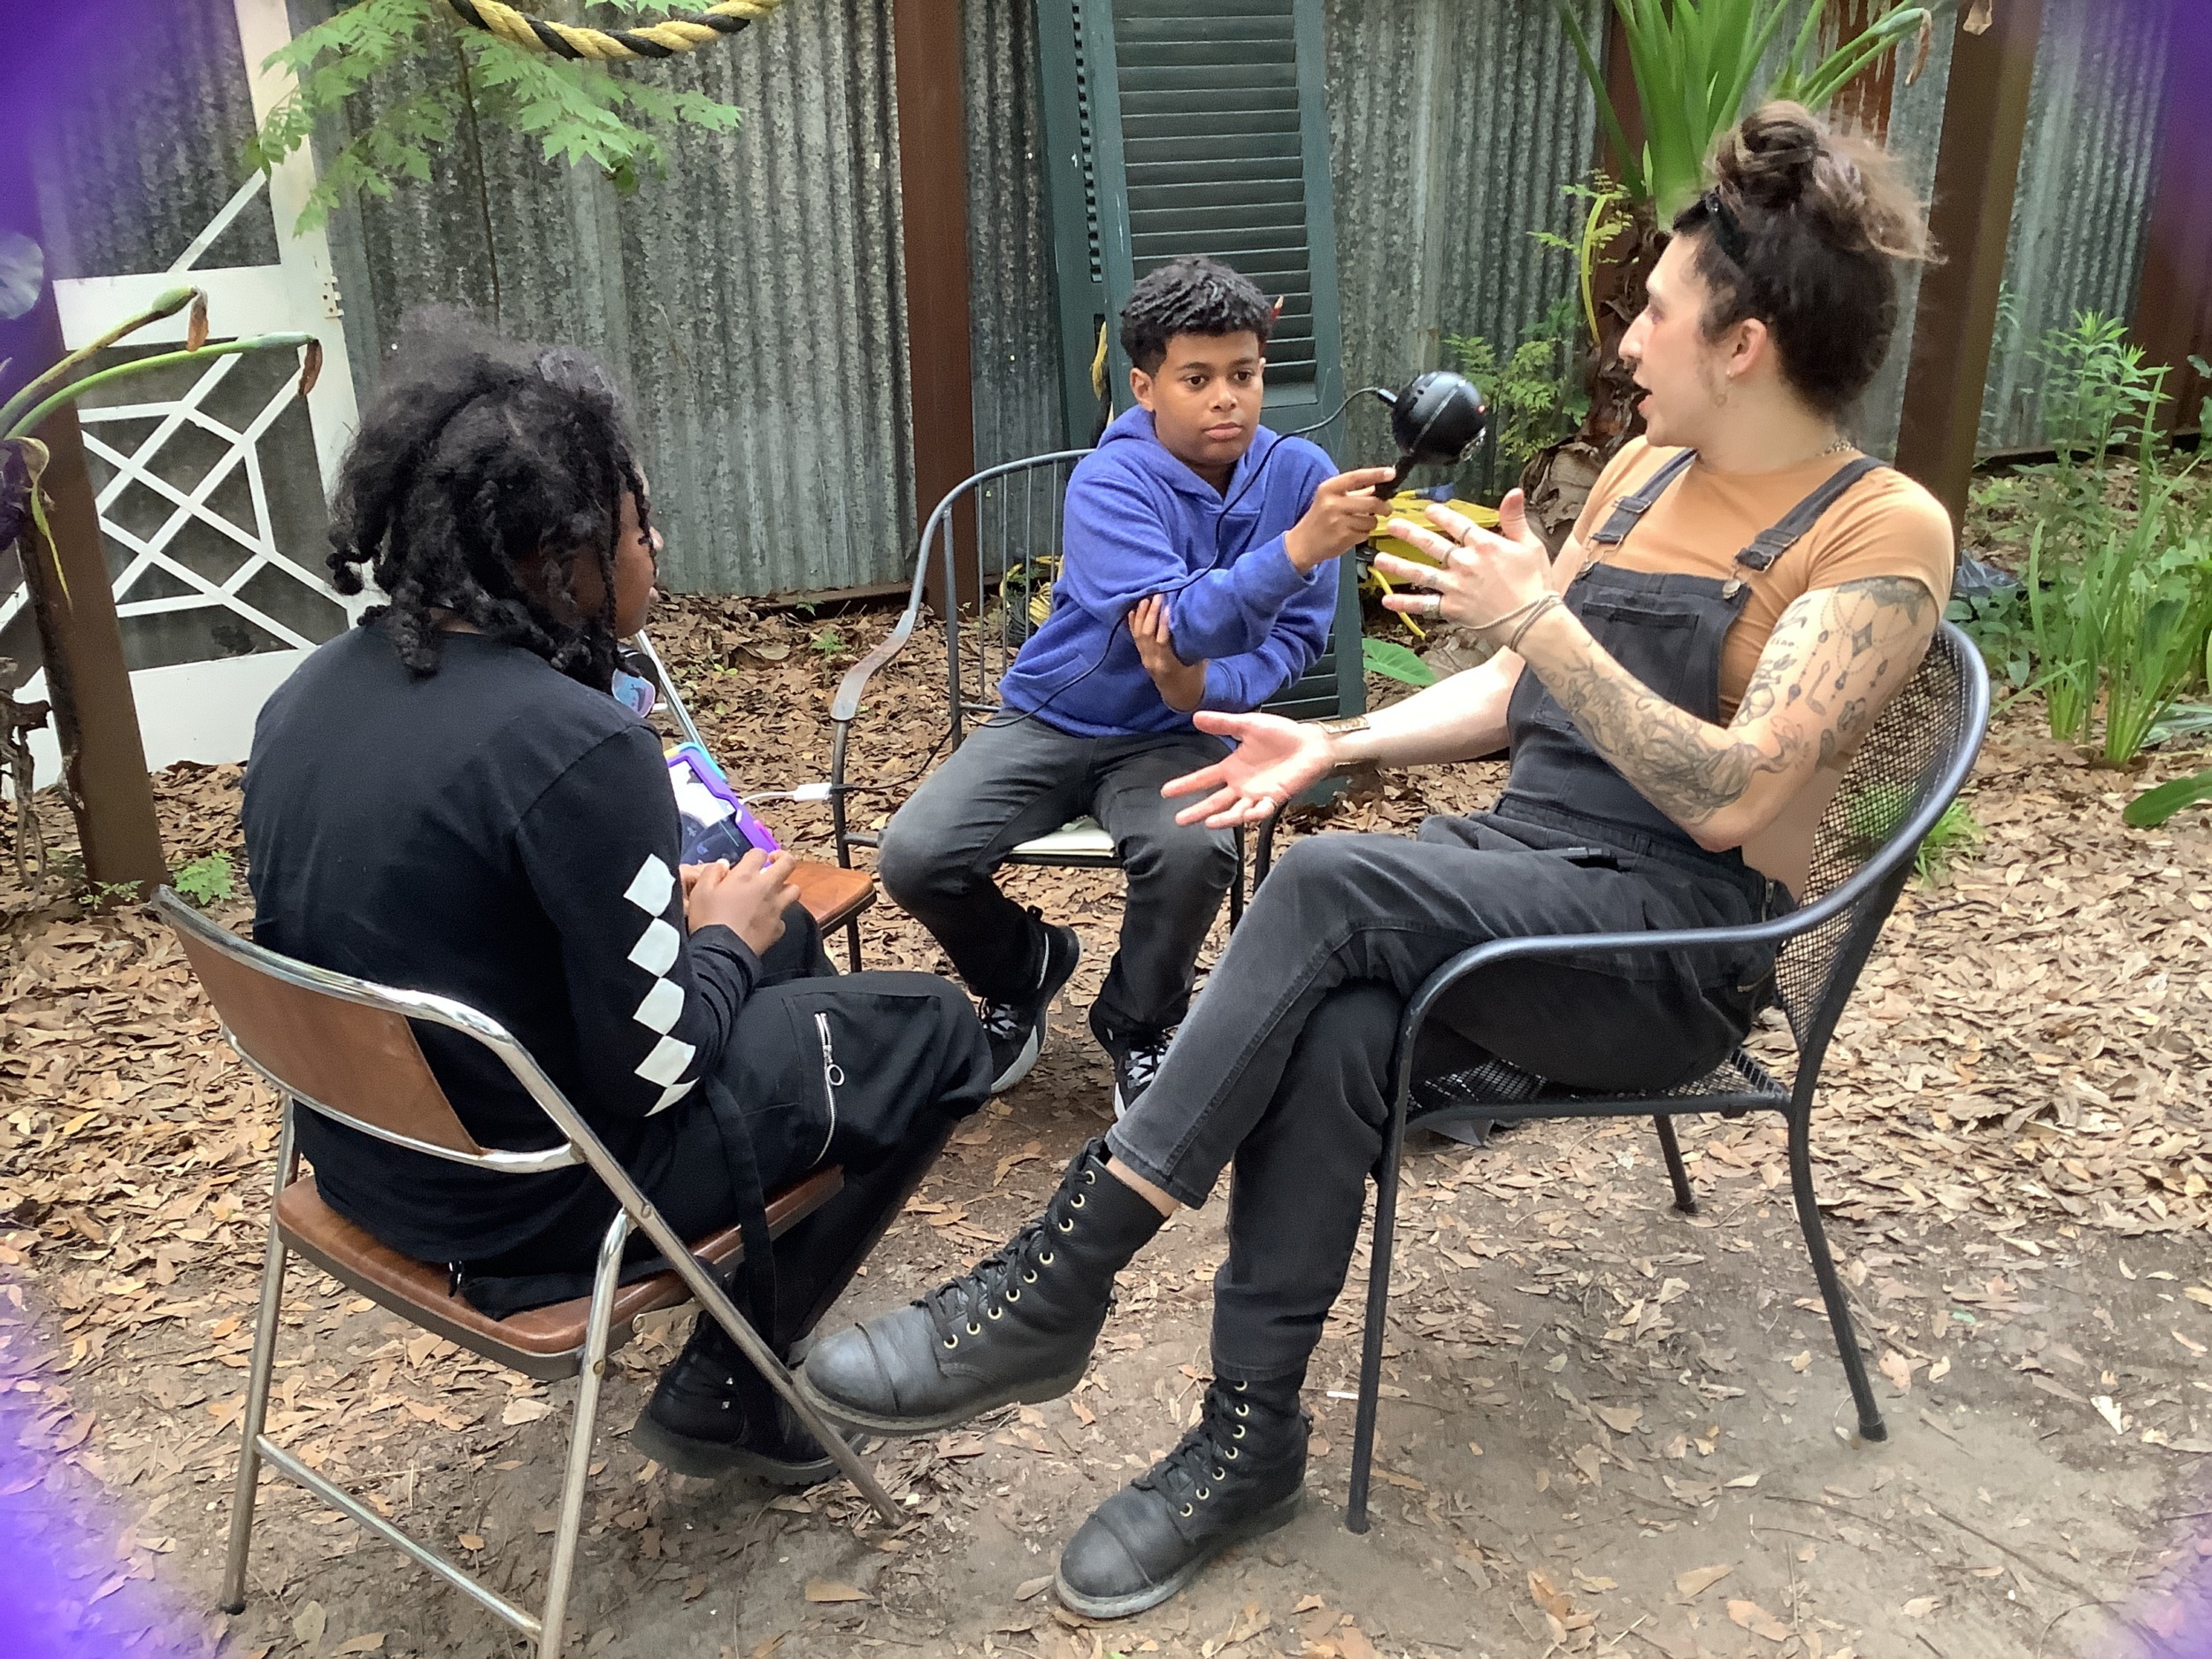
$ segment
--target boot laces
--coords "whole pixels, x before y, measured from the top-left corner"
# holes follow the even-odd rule
[[[955,1349],[965,1340],[981,1335],[987,1322],[998,1321],[1038,1279],[1040,1269],[1051,1267],[1056,1260],[1053,1240],[1074,1230],[1071,1211],[1084,1207],[1084,1189],[1097,1184],[1097,1165],[1087,1160],[1049,1202],[1044,1212],[1025,1224],[1012,1238],[965,1272],[926,1294],[916,1303],[929,1317],[943,1349]]]
[[[1252,1404],[1217,1381],[1210,1386],[1201,1421],[1187,1432],[1174,1449],[1133,1484],[1158,1492],[1179,1517],[1188,1518],[1212,1498],[1232,1477],[1248,1446]]]

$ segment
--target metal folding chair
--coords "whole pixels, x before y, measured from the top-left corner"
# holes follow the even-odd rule
[[[1680,1212],[1694,1213],[1695,1201],[1676,1140],[1673,1118],[1688,1114],[1776,1111],[1786,1121],[1793,1197],[1865,1440],[1883,1440],[1886,1432],[1860,1355],[1847,1300],[1827,1245],[1811,1176],[1809,1129],[1821,1068],[1832,1034],[1879,933],[1912,871],[1916,850],[1969,777],[1989,718],[1989,683],[1980,654],[1955,626],[1944,625],[1913,677],[1885,708],[1819,825],[1803,904],[1786,917],[1743,927],[1522,938],[1491,941],[1461,952],[1427,979],[1404,1010],[1394,1051],[1393,1109],[1380,1157],[1348,1513],[1349,1530],[1365,1532],[1402,1148],[1408,1120],[1427,1125],[1457,1120],[1652,1116]],[[1417,1041],[1440,997],[1471,974],[1505,964],[1608,953],[1683,955],[1737,950],[1776,947],[1776,993],[1797,1045],[1793,1077],[1778,1079],[1741,1046],[1704,1078],[1653,1096],[1577,1094],[1497,1060],[1446,1077],[1414,1076]]]
[[[444,997],[373,984],[287,958],[221,929],[165,887],[154,904],[178,936],[235,1050],[284,1097],[270,1225],[250,1367],[222,1598],[227,1611],[242,1611],[259,1464],[264,1459],[373,1534],[396,1546],[533,1640],[543,1659],[560,1654],[606,1356],[630,1340],[639,1316],[696,1299],[769,1380],[888,1524],[902,1517],[847,1441],[805,1402],[772,1349],[734,1305],[718,1278],[743,1257],[736,1226],[689,1243],[676,1235],[558,1088],[503,1025],[471,1007]],[[493,1361],[541,1379],[580,1377],[545,1601],[536,1615],[508,1600],[277,1445],[264,1431],[287,1263],[294,1251],[400,1317]],[[303,1109],[415,1152],[499,1174],[531,1173],[584,1164],[607,1186],[619,1206],[601,1242],[590,1296],[491,1320],[450,1290],[447,1267],[403,1256],[328,1208],[296,1162],[294,1114]],[[483,1148],[466,1131],[423,1057],[411,1019],[457,1031],[492,1050],[523,1087],[562,1139],[544,1150],[518,1151]],[[842,1186],[841,1171],[827,1167],[769,1198],[770,1233],[779,1234],[827,1201]],[[630,1285],[619,1283],[625,1247],[634,1229],[642,1232],[672,1267]]]

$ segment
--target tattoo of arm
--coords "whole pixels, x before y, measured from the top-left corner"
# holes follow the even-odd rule
[[[1755,794],[1769,796],[1777,810],[1816,767],[1851,752],[1889,696],[1916,665],[1934,632],[1938,608],[1931,592],[1916,580],[1885,575],[1801,595],[1779,618],[1751,677],[1734,718],[1725,728],[1697,718],[1644,687],[1579,628],[1553,627],[1547,646],[1523,653],[1590,742],[1638,788],[1677,822],[1695,832]]]

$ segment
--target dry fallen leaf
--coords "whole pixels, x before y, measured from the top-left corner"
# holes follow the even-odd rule
[[[2093,1396],[2090,1402],[2099,1414],[2116,1433],[2124,1433],[2125,1423],[2121,1411],[2110,1395]]]
[[[1732,1571],[1732,1564],[1723,1564],[1686,1571],[1676,1578],[1677,1592],[1685,1598],[1694,1598]]]
[[[849,1584],[821,1579],[809,1579],[804,1587],[804,1599],[810,1603],[826,1604],[863,1601],[870,1599],[865,1593]]]
[[[1916,1619],[1924,1617],[1939,1604],[1939,1598],[1932,1595],[1924,1595],[1914,1598],[1902,1604],[1899,1610],[1907,1617]]]
[[[463,1533],[458,1536],[457,1541],[463,1549],[472,1552],[480,1552],[485,1547],[485,1540],[480,1535],[470,1533]]]
[[[503,1426],[516,1426],[539,1420],[551,1415],[553,1408],[548,1402],[540,1399],[524,1398],[511,1401],[502,1411],[501,1421]]]
[[[333,1651],[338,1655],[363,1655],[382,1651],[385,1641],[385,1632],[380,1632],[357,1636],[347,1640]]]
[[[1593,1405],[1592,1410],[1608,1427],[1618,1433],[1626,1434],[1637,1428],[1642,1419],[1643,1407],[1640,1404],[1624,1406]]]
[[[295,1636],[310,1655],[318,1654],[326,1627],[327,1613],[322,1603],[310,1600],[292,1621],[292,1629]]]
[[[1017,1588],[1014,1598],[1018,1601],[1027,1601],[1049,1587],[1053,1581],[1051,1575],[1043,1575],[1023,1581]]]
[[[1809,1369],[1812,1357],[1811,1352],[1809,1348],[1791,1357],[1788,1362],[1790,1367],[1793,1371],[1802,1373]]]
[[[1780,1642],[1788,1639],[1791,1633],[1789,1628],[1755,1602],[1746,1600],[1732,1600],[1727,1602],[1727,1614],[1732,1622],[1770,1641]]]
[[[1911,1365],[1905,1356],[1893,1348],[1885,1351],[1878,1363],[1878,1369],[1901,1394],[1909,1394],[1912,1385]]]

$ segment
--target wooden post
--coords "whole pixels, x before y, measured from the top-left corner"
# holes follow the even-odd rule
[[[970,325],[967,181],[962,80],[961,9],[958,0],[894,0],[894,40],[908,349],[918,532],[939,501],[975,472]],[[961,604],[976,604],[975,513],[970,502],[956,515],[955,541],[963,555],[956,580]],[[948,599],[933,565],[927,589],[941,612]]]
[[[160,883],[168,876],[77,416],[65,407],[35,431],[51,455],[41,485],[50,502],[50,549],[27,526],[19,544],[35,607],[56,729],[76,814],[86,876],[92,884]],[[32,311],[0,326],[0,358],[13,359],[0,373],[0,401],[65,355],[50,272]],[[43,246],[25,145],[0,145],[0,227]]]
[[[2002,0],[1985,34],[1967,33],[1963,11],[1951,59],[1930,228],[1942,260],[1923,273],[1906,380],[1896,465],[1927,487],[1949,511],[1955,526],[1963,524],[1993,341],[2042,14],[2042,0]]]
[[[2212,173],[2205,165],[2212,152],[2212,105],[2195,84],[2212,59],[2212,12],[2199,0],[2168,0],[2171,20],[2157,180],[2148,219],[2145,262],[2133,314],[2133,335],[2152,362],[2168,366],[2169,426],[2185,431],[2197,426],[2201,402],[2212,386],[2189,365],[2189,357],[2212,357]]]

